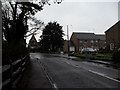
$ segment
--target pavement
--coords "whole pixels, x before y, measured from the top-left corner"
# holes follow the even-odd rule
[[[52,87],[49,81],[44,72],[42,67],[38,61],[37,59],[31,59],[27,67],[26,66],[25,74],[24,72],[23,76],[19,82],[17,88],[24,88],[28,89],[33,88],[52,88]]]
[[[99,60],[95,60],[87,59],[83,59],[90,62],[92,62],[102,64],[113,66],[114,65],[110,62]],[[58,56],[66,58],[71,59],[73,60],[77,58],[77,59],[81,59],[78,57],[72,56],[68,56],[68,54],[59,54]]]

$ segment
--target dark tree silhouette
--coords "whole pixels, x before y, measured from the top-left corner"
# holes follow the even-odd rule
[[[24,55],[28,54],[26,46],[26,42],[25,38],[24,38],[28,30],[28,26],[27,23],[28,19],[30,19],[34,14],[35,16],[35,13],[42,10],[42,8],[45,4],[44,1],[46,0],[39,1],[42,3],[28,2],[11,2],[7,0],[2,0],[2,29],[3,33],[2,33],[4,38],[5,38],[7,43],[5,44],[8,44],[8,47],[4,47],[7,49],[4,49],[3,53],[3,57],[8,57],[8,59],[4,60],[3,59],[3,63],[11,59],[13,61],[14,61],[20,58],[26,56]],[[5,53],[4,52],[4,51],[8,52],[7,54]]]
[[[3,26],[2,30],[3,28],[3,33],[6,40],[11,43],[11,42],[15,41],[15,43],[21,39],[19,38],[24,38],[25,35],[28,29],[27,26],[28,28],[27,23],[28,19],[34,18],[32,16],[36,14],[39,11],[43,10],[44,5],[48,4],[49,5],[50,5],[49,0],[35,0],[26,2],[22,2],[18,0],[20,2],[15,2],[11,0],[13,2],[11,2],[7,0],[2,0],[2,16]],[[54,1],[58,3],[58,4],[62,2],[62,0],[56,0]],[[34,21],[35,21],[35,19],[31,19]],[[37,24],[39,24],[38,22]]]
[[[26,41],[25,37],[27,32],[29,32],[28,29],[28,23],[27,23],[29,19],[30,19],[36,23],[35,25],[40,24],[40,22],[35,19],[34,16],[37,12],[43,10],[44,5],[48,4],[49,6],[49,0],[31,0],[28,2],[22,2],[18,0],[16,0],[20,2],[16,2],[13,0],[3,0],[1,1],[2,5],[2,28],[3,42],[9,47],[5,47],[4,51],[2,51],[3,53],[3,57],[7,57],[10,58],[5,60],[16,60],[26,55],[27,54]],[[39,29],[40,26],[39,26],[37,27],[35,28],[37,29],[33,29],[33,32]],[[5,54],[4,52],[5,50]],[[7,55],[6,53],[7,51]],[[57,0],[56,1],[57,3]]]
[[[56,22],[49,22],[45,27],[43,30],[42,37],[41,35],[41,40],[42,48],[47,51],[53,51],[57,50],[63,46],[63,39],[64,41],[63,37],[64,33],[63,34],[62,26],[60,26],[60,24]]]
[[[13,2],[5,2],[2,4],[3,5],[2,10],[2,14],[3,18],[2,16],[3,24],[3,31],[5,39],[10,43],[14,41],[15,43],[20,41],[20,39],[23,39],[25,34],[26,34],[27,30],[28,30],[27,21],[31,16],[32,18],[32,14],[33,16],[37,11],[41,11],[43,6],[44,5],[42,1],[41,0],[41,4],[37,4],[32,2],[17,2],[11,3]],[[5,3],[7,4],[5,5],[4,3]],[[7,21],[9,22],[6,22]]]

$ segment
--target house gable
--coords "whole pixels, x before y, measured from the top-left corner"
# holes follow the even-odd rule
[[[31,49],[32,47],[37,48],[38,47],[38,43],[34,35],[34,33],[29,41],[29,45],[28,45]]]
[[[75,51],[78,51],[79,47],[78,48],[79,44],[79,41],[77,37],[73,31],[71,38],[70,39],[73,43],[75,47]]]
[[[95,35],[94,33],[90,33],[78,32],[73,32],[73,33],[70,40],[74,43],[76,51],[77,52],[81,51],[82,48],[89,48],[87,47],[92,48],[98,49],[102,47],[105,47],[105,35],[101,34],[103,35]]]
[[[119,49],[120,48],[120,21],[117,22],[118,22],[108,29],[107,31],[104,32],[106,33],[106,42],[109,49],[113,50],[113,49]],[[112,48],[111,48],[111,45],[112,45]],[[113,49],[112,48],[113,48]]]

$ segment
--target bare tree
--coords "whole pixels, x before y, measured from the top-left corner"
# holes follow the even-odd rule
[[[33,30],[33,33],[40,29],[41,25],[43,25],[43,21],[42,23],[41,21],[34,18],[33,19],[33,15],[39,11],[43,10],[44,5],[48,4],[49,5],[50,5],[49,1],[51,0],[31,0],[33,1],[29,0],[31,1],[28,0],[28,2],[21,2],[21,0],[17,0],[20,2],[15,2],[11,0],[11,2],[7,0],[2,0],[2,14],[3,26],[2,30],[3,28],[3,33],[5,38],[8,42],[17,41],[19,41],[22,37],[23,39],[25,35],[26,36],[27,31],[28,33],[28,27],[27,23],[28,19],[32,19],[30,20],[34,21],[34,25],[30,25],[33,27],[30,31],[31,33]],[[58,4],[62,2],[62,0],[54,0],[54,3],[58,3]]]

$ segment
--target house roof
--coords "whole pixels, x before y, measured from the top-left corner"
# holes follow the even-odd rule
[[[105,33],[111,30],[115,30],[111,28],[116,27],[120,28],[120,20],[112,26],[106,31],[105,32]]]
[[[34,35],[35,34],[33,34],[29,42],[29,43],[34,42],[38,43],[37,42],[37,41]]]
[[[103,34],[96,34],[96,37],[100,39],[101,40],[106,40],[106,36]]]
[[[93,33],[89,33],[77,32],[73,32],[73,34],[75,34],[78,39],[87,40],[85,39],[90,40],[96,40],[100,38],[96,37],[97,36]]]

